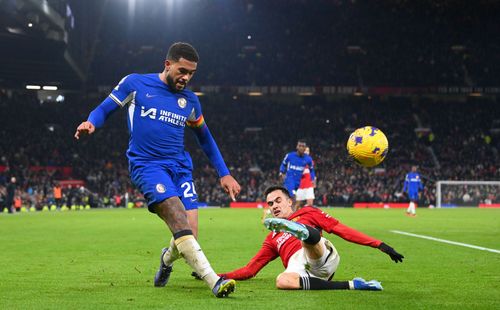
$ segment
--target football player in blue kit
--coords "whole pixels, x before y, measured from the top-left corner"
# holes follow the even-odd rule
[[[407,209],[406,214],[410,216],[416,216],[416,205],[419,199],[419,192],[423,190],[423,186],[420,175],[417,171],[417,167],[412,165],[411,171],[406,175],[404,183],[403,192],[407,193],[410,201]]]
[[[286,154],[280,166],[279,173],[281,180],[283,184],[288,190],[292,199],[296,200],[295,199],[296,192],[299,187],[303,172],[307,165],[310,171],[311,180],[315,185],[315,175],[314,164],[311,156],[305,153],[307,146],[306,142],[303,140],[299,140],[297,144],[296,151],[292,152]]]
[[[167,284],[175,260],[182,257],[211,289],[215,297],[225,297],[234,291],[235,280],[221,278],[215,273],[196,240],[198,215],[197,210],[197,194],[195,190],[192,175],[192,160],[184,148],[184,127],[190,127],[194,131],[200,145],[219,175],[222,187],[234,201],[241,188],[237,181],[231,176],[215,141],[204,120],[198,97],[186,87],[196,71],[199,58],[197,51],[190,44],[179,42],[170,47],[164,65],[164,71],[160,73],[144,74],[131,74],[123,78],[106,99],[95,109],[91,112],[87,120],[79,125],[75,134],[76,139],[85,134],[92,134],[96,128],[100,128],[111,114],[120,108],[127,108],[129,136],[129,146],[126,153],[129,161],[129,170],[132,182],[137,186],[146,198],[149,211],[156,214],[166,223],[173,235],[170,246],[162,250],[159,269],[155,276],[154,283],[159,288]]]

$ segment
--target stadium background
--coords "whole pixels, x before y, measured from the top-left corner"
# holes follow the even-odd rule
[[[425,184],[420,207],[436,204],[435,182],[439,180],[463,180],[500,181],[500,117],[498,99],[500,91],[499,1],[468,1],[242,0],[86,0],[0,0],[0,205],[3,209],[13,175],[16,179],[15,203],[21,213],[0,215],[0,309],[201,309],[296,309],[305,307],[327,309],[500,309],[499,241],[499,209],[460,208],[418,209],[418,217],[406,217],[401,209],[353,209],[354,202],[408,202],[402,192],[403,180],[411,165],[418,165]],[[73,137],[76,127],[125,74],[161,71],[167,47],[175,41],[191,41],[202,57],[191,87],[199,93],[205,116],[229,167],[243,188],[239,202],[259,201],[263,188],[278,181],[278,167],[285,153],[293,150],[299,137],[309,141],[319,177],[315,203],[339,220],[388,243],[406,256],[403,264],[393,264],[383,253],[329,236],[343,258],[334,278],[344,280],[358,276],[383,281],[384,292],[335,291],[279,291],[274,287],[276,275],[284,270],[279,260],[271,263],[254,279],[238,283],[237,292],[224,300],[213,298],[207,288],[193,279],[188,266],[177,262],[169,285],[163,289],[153,288],[152,279],[157,267],[159,251],[171,238],[164,225],[144,209],[114,208],[127,203],[140,207],[142,196],[130,185],[125,154],[128,139],[124,110],[114,114],[94,136],[76,142]],[[215,270],[223,272],[245,265],[256,252],[268,232],[261,224],[261,209],[200,208],[200,241]],[[367,125],[377,126],[387,134],[391,148],[387,159],[375,169],[363,169],[346,158],[345,143],[352,129]],[[189,132],[185,142],[194,159],[197,192],[208,205],[229,206],[229,199],[219,188],[216,175]],[[444,206],[499,205],[499,186],[468,186],[444,187]],[[54,204],[54,184],[63,184],[61,206],[92,206],[92,211],[62,212],[64,208],[42,213]],[[412,237],[395,231],[436,238],[441,241]]]

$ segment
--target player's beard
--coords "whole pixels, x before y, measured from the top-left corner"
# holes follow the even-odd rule
[[[167,83],[172,90],[175,91],[181,91],[186,87],[187,83],[185,84],[181,84],[180,83],[181,87],[179,90],[177,87],[176,81],[174,81],[172,77],[169,75],[167,75],[166,78]]]

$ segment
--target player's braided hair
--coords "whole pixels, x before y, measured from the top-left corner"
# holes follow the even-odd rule
[[[188,43],[182,42],[177,42],[173,44],[172,44],[169,49],[167,55],[167,60],[179,61],[180,58],[183,58],[189,61],[196,62],[200,61],[199,60],[199,56],[196,50],[193,46]]]
[[[264,193],[264,197],[267,197],[268,194],[274,191],[279,190],[283,192],[288,198],[291,198],[289,191],[285,187],[278,185],[274,185],[267,188]]]

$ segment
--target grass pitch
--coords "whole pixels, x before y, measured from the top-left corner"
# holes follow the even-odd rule
[[[419,209],[416,219],[403,216],[403,210],[325,209],[345,224],[384,241],[406,256],[403,264],[394,264],[386,254],[378,250],[349,243],[336,236],[327,235],[339,251],[342,260],[334,278],[346,281],[356,276],[382,281],[385,290],[381,292],[359,291],[280,291],[274,288],[275,276],[284,270],[279,259],[269,264],[252,280],[238,281],[236,292],[227,299],[216,299],[202,282],[190,278],[190,268],[182,261],[176,262],[169,284],[163,288],[154,288],[152,280],[159,262],[160,249],[168,243],[171,234],[158,218],[145,210],[114,209],[71,212],[42,212],[11,215],[0,213],[0,309],[286,309],[412,309],[416,308],[465,309],[500,309],[500,254],[396,234],[389,230],[398,230],[500,250],[500,210],[474,209]],[[226,272],[245,265],[258,250],[267,232],[260,223],[261,209],[208,209],[200,211],[200,244],[217,272]]]

